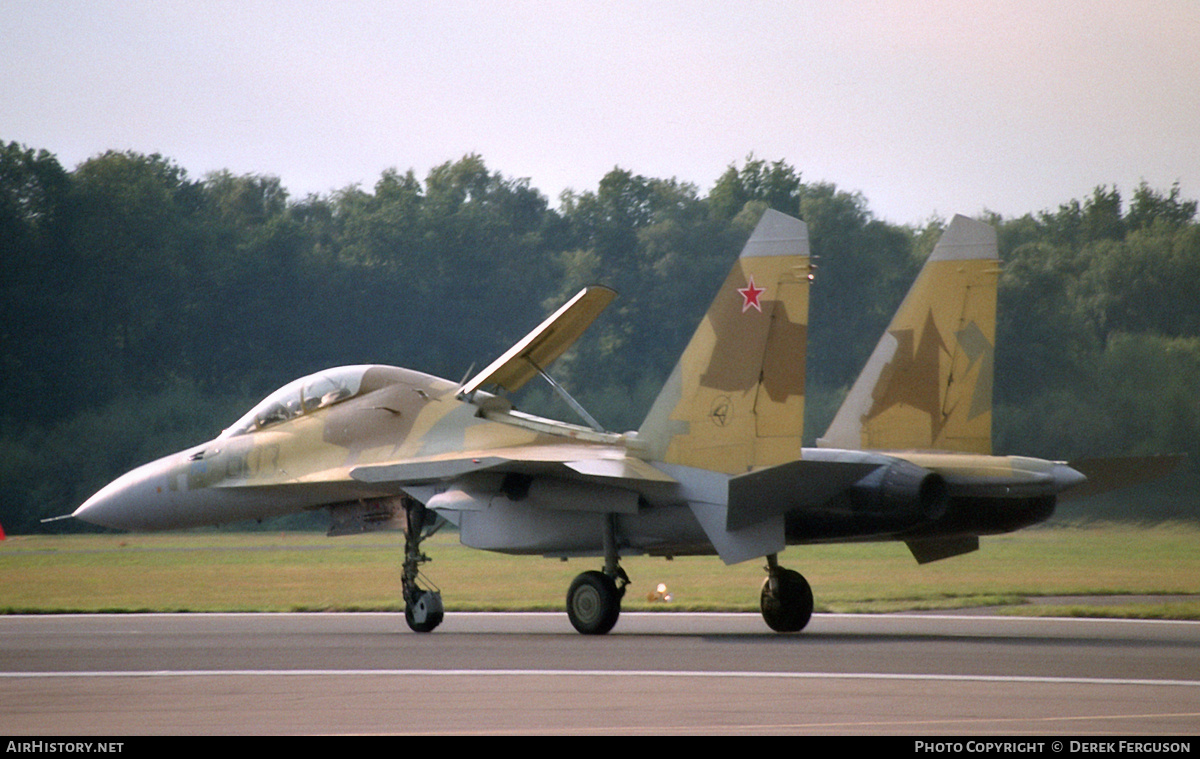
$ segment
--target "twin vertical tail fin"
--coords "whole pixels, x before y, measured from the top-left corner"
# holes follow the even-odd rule
[[[990,454],[997,286],[1000,271],[995,230],[988,225],[957,215],[946,229],[824,436],[817,441],[819,447],[864,450],[938,450]]]
[[[810,268],[807,227],[802,221],[768,209],[758,224],[638,432],[653,460],[734,474],[800,459],[803,425]]]

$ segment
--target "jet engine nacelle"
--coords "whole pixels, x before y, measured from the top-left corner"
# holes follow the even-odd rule
[[[785,530],[789,542],[817,542],[851,536],[869,535],[879,537],[900,534],[943,518],[949,503],[947,484],[942,475],[899,458],[876,453],[841,450],[805,449],[805,460],[817,467],[844,468],[861,467],[864,475],[848,487],[838,489],[824,500],[795,505],[785,513]]]
[[[904,515],[922,521],[939,519],[945,512],[948,502],[946,482],[942,476],[906,461],[897,460],[892,464],[880,468],[851,487],[847,496],[862,510],[887,515]]]

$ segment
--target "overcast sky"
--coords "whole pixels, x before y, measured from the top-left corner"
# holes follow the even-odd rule
[[[1195,0],[816,2],[519,2],[378,2],[3,0],[0,4],[0,139],[54,152],[67,168],[108,149],[164,154],[198,177],[217,169],[278,175],[294,197],[359,184],[370,190],[385,168],[413,169],[422,180],[430,167],[474,152],[507,177],[525,177],[554,202],[562,189],[593,190],[612,167],[695,183],[704,194],[727,167],[749,155],[788,162],[809,182],[828,181],[865,196],[874,215],[900,224],[988,209],[1011,217],[1087,196],[1096,185],[1116,185],[1127,198],[1142,180],[1163,191],[1178,181],[1187,199],[1200,197],[1200,3]]]

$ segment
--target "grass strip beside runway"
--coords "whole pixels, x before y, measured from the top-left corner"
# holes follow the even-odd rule
[[[28,613],[178,611],[400,611],[399,566],[404,538],[397,532],[328,539],[318,533],[231,532],[199,531],[156,535],[14,536],[0,543],[0,613]],[[919,567],[901,542],[791,547],[780,557],[783,565],[803,572],[815,590],[818,611],[873,612],[1000,606],[1013,613],[1200,619],[1200,528],[1182,523],[1143,527],[1111,525],[1045,526],[983,540],[981,551]],[[446,533],[427,541],[425,574],[442,589],[447,610],[562,610],[567,587],[577,573],[600,567],[600,559],[550,560],[538,557],[512,557],[470,550],[457,543],[457,534]],[[759,560],[728,567],[715,557],[627,558],[621,562],[632,580],[623,609],[756,611],[763,570]],[[1061,596],[1151,596],[1133,603],[1025,603],[1030,599]],[[666,602],[653,594],[661,582],[672,598]]]

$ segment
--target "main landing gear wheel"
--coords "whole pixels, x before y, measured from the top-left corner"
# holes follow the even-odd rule
[[[615,625],[619,617],[621,600],[630,581],[626,573],[619,565],[619,557],[616,514],[605,514],[602,523],[602,542],[605,562],[603,571],[587,571],[576,577],[568,591],[566,601],[568,617],[576,630],[582,634],[599,635],[608,633]]]
[[[768,568],[769,575],[763,583],[760,604],[763,617],[769,627],[777,632],[798,632],[806,626],[811,617],[814,604],[812,590],[806,579],[799,572],[781,568],[771,562]]]
[[[599,635],[608,633],[615,625],[618,619],[623,588],[619,590],[613,578],[599,571],[587,571],[575,578],[567,593],[567,613],[572,624],[579,633]]]

